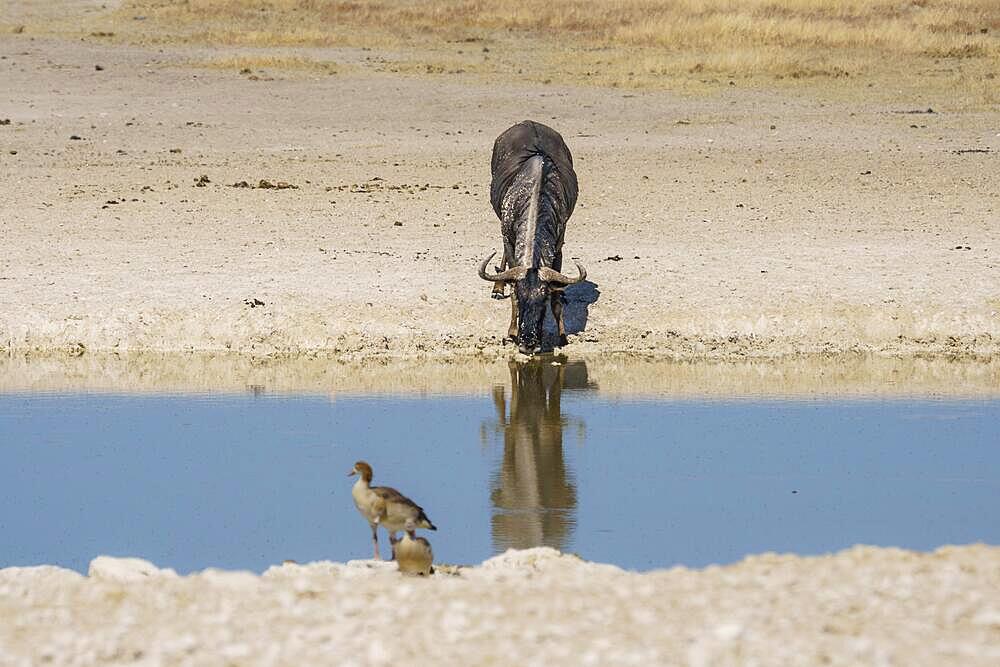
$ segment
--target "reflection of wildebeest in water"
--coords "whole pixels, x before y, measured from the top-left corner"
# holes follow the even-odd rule
[[[504,436],[504,450],[502,464],[492,483],[491,500],[494,507],[492,533],[495,550],[548,546],[564,550],[569,540],[569,534],[575,523],[576,491],[563,457],[563,431],[566,421],[561,412],[561,393],[564,388],[583,388],[588,386],[586,364],[578,361],[558,366],[536,362],[523,364],[511,361],[511,395],[508,415],[503,386],[495,387],[493,395],[499,426]]]
[[[504,298],[504,284],[513,284],[511,320],[508,335],[524,354],[537,354],[541,349],[543,324],[547,305],[551,308],[558,330],[559,346],[567,343],[563,314],[563,292],[568,285],[580,282],[587,276],[584,267],[577,263],[579,277],[571,278],[562,274],[562,249],[566,225],[577,201],[578,187],[571,154],[561,136],[553,129],[532,121],[523,121],[503,132],[495,141],[491,164],[491,203],[501,222],[504,250],[499,273],[492,275],[487,272],[487,267],[495,252],[480,264],[479,274],[483,279],[495,282],[493,298]]]

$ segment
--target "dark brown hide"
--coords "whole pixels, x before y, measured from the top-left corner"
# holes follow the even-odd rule
[[[557,278],[562,269],[562,248],[566,224],[577,202],[578,186],[571,153],[559,133],[545,125],[532,121],[522,121],[502,133],[495,142],[492,158],[491,204],[500,220],[505,248],[500,268],[521,267],[520,277],[513,281],[510,338],[516,339],[522,352],[532,354],[539,351],[545,310],[550,306],[557,321],[560,344],[566,344],[561,314],[562,284],[550,284],[550,278],[538,275],[551,269]],[[502,282],[494,287],[494,296],[503,296]]]

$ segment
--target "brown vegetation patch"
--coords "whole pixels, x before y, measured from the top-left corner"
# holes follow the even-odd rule
[[[668,3],[656,0],[571,0],[559,2],[528,0],[500,3],[477,0],[374,0],[370,2],[275,0],[248,0],[169,2],[158,0],[130,0],[119,13],[124,18],[144,17],[144,23],[166,29],[173,36],[230,44],[290,45],[330,45],[371,41],[373,34],[356,32],[357,27],[381,33],[384,42],[411,43],[423,38],[474,40],[502,33],[529,33],[543,41],[556,36],[568,48],[567,39],[592,45],[656,47],[675,52],[721,52],[748,47],[755,54],[804,48],[812,50],[871,49],[889,54],[938,54],[952,49],[997,57],[1000,45],[995,33],[1000,26],[1000,7],[992,0],[920,0],[906,4],[893,0],[686,0]]]
[[[697,89],[704,86],[773,84],[800,85],[803,80],[818,80],[848,89],[892,87],[895,94],[911,89],[953,91],[962,104],[994,104],[999,98],[987,77],[1000,69],[1000,4],[993,0],[680,0],[515,0],[500,3],[486,0],[371,0],[366,2],[337,0],[127,0],[119,8],[89,22],[84,35],[99,34],[141,43],[189,43],[258,48],[357,47],[376,50],[370,59],[375,70],[416,75],[462,74],[490,78],[645,88]],[[273,66],[294,69],[321,69],[282,55]],[[82,29],[79,24],[57,29],[49,22],[31,26],[31,31]]]
[[[466,74],[491,78],[519,78],[538,82],[587,83],[605,86],[687,89],[738,82],[742,85],[780,81],[839,80],[839,85],[860,88],[859,80],[891,83],[899,89],[920,85],[953,91],[980,104],[996,102],[996,95],[983,81],[985,75],[1000,69],[1000,6],[993,0],[918,0],[904,4],[894,0],[687,0],[669,3],[651,0],[588,0],[488,2],[481,0],[375,0],[367,2],[328,0],[192,0],[182,3],[159,0],[130,0],[98,27],[146,43],[180,42],[245,47],[356,47],[406,52],[386,59],[374,57],[375,69],[407,74]],[[959,63],[956,71],[926,75],[939,59]],[[294,59],[279,59],[275,67],[308,68]]]

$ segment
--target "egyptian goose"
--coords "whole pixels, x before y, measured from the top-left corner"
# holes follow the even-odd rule
[[[397,532],[404,529],[408,519],[412,521],[414,526],[431,530],[437,530],[420,506],[391,487],[370,486],[373,476],[372,468],[367,462],[358,461],[348,476],[360,475],[352,490],[352,497],[358,510],[371,525],[375,560],[380,560],[377,532],[378,525],[385,527],[389,534],[391,544],[396,543],[395,536]]]
[[[406,574],[427,575],[434,573],[433,564],[433,554],[430,543],[427,539],[415,535],[416,523],[411,519],[407,519],[404,526],[405,531],[402,538],[394,542],[394,551],[399,571]]]

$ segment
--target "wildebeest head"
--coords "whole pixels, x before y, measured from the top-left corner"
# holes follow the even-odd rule
[[[529,355],[537,353],[541,349],[542,329],[546,309],[551,289],[549,285],[540,279],[538,269],[528,269],[522,278],[513,283],[513,292],[517,302],[518,314],[518,345],[521,352]]]
[[[493,275],[487,274],[487,267],[495,252],[480,264],[479,276],[488,281],[512,284],[518,312],[517,323],[519,351],[528,355],[537,354],[541,348],[543,324],[547,305],[554,292],[561,292],[569,285],[583,281],[586,277],[586,271],[582,265],[576,264],[579,274],[577,278],[570,278],[549,267],[528,268],[523,266],[514,267]]]

